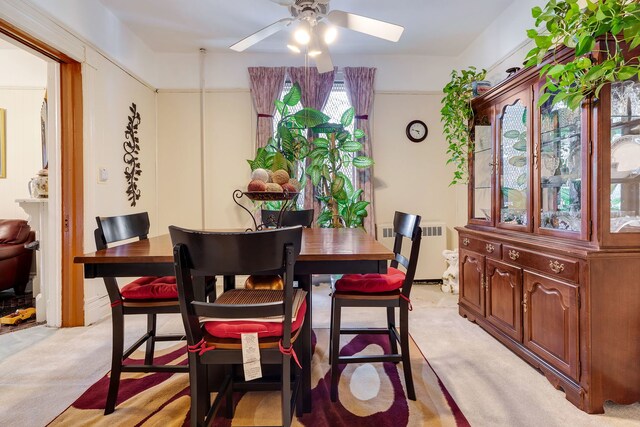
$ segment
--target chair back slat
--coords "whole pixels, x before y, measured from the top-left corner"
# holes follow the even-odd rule
[[[101,243],[107,245],[116,242],[135,238],[146,239],[149,232],[150,226],[149,216],[147,212],[109,217],[96,217],[98,227],[99,235],[96,232],[96,245],[98,245],[97,237],[101,237]]]
[[[301,246],[302,226],[252,232],[210,232],[189,230],[170,225],[169,229],[173,245],[184,244],[188,250],[189,267],[198,275],[239,275],[263,273],[284,269],[284,253],[282,249],[287,242],[293,244],[295,258],[300,254]]]
[[[236,304],[232,305],[201,302],[193,300],[192,305],[197,316],[201,316],[215,318],[239,319],[246,318],[256,318],[276,316],[280,316],[284,315],[284,306],[283,302],[279,302],[256,304]]]
[[[406,269],[408,269],[409,265],[409,259],[408,259],[401,254],[397,253],[399,254],[395,254],[394,262],[395,261]]]

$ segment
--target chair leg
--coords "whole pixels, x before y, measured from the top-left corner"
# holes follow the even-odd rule
[[[233,365],[225,365],[225,375],[230,377],[232,382],[228,388],[225,398],[226,402],[226,412],[225,417],[228,419],[233,419],[234,415],[233,392]]]
[[[398,351],[396,338],[392,331],[393,328],[395,328],[395,307],[387,307],[387,321],[388,325],[387,326],[389,330],[389,337],[391,350],[391,354],[398,354]]]
[[[190,406],[190,427],[196,427],[205,425],[205,418],[209,408],[210,400],[210,396],[207,387],[206,377],[207,373],[205,366],[199,363],[197,354],[189,353],[189,367],[190,395],[191,399]]]
[[[107,415],[114,412],[116,404],[123,360],[124,344],[124,316],[121,306],[117,306],[112,309],[112,359],[109,386],[105,407],[104,414]]]
[[[157,315],[154,313],[148,313],[147,316],[147,331],[150,335],[146,342],[145,361],[143,362],[147,365],[152,365],[153,363],[155,342],[156,333]]]
[[[291,357],[283,355],[282,365],[281,388],[282,423],[282,427],[290,427],[292,422],[291,401],[292,394],[291,393]]]
[[[333,353],[333,323],[335,298],[332,294],[331,296],[330,317],[330,321],[329,342],[329,365],[332,365]]]
[[[334,298],[334,306],[333,315],[331,321],[331,339],[332,343],[331,356],[332,360],[331,369],[331,387],[330,394],[332,403],[337,401],[337,394],[339,370],[339,359],[340,341],[341,305],[340,300]]]
[[[408,308],[407,303],[403,301],[400,307],[400,332],[401,342],[402,360],[408,399],[415,401],[416,399],[410,360],[409,345],[408,320]]]

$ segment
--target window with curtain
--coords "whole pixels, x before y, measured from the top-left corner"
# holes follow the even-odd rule
[[[332,89],[326,104],[322,112],[330,117],[330,121],[336,123],[340,123],[340,119],[342,115],[351,105],[348,99],[344,81],[334,81]],[[343,171],[351,180],[356,188],[357,186],[357,174],[352,166]],[[288,92],[292,86],[292,82],[288,78],[279,97],[281,100]],[[277,124],[281,118],[280,114],[276,111],[273,122],[274,127],[273,131],[276,132]],[[347,129],[353,135],[355,119]],[[293,113],[301,109],[300,103],[295,108],[291,108],[291,112]],[[303,203],[304,197],[299,197],[299,203]]]

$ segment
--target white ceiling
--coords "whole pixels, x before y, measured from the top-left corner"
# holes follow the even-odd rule
[[[228,46],[278,20],[290,16],[288,9],[268,0],[101,0],[102,4],[110,10],[154,51],[164,53],[193,53],[204,47],[210,52],[228,51]],[[331,51],[340,54],[402,54],[415,55],[458,56],[513,0],[332,0],[329,8],[342,10],[405,26],[404,34],[397,44],[340,28],[339,37]],[[246,52],[286,52],[286,43],[292,31],[288,28],[250,48]]]

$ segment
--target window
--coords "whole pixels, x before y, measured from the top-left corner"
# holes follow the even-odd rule
[[[330,117],[330,122],[339,123],[342,115],[351,105],[348,98],[344,81],[334,81],[329,97],[322,112]],[[357,175],[354,167],[350,166],[348,169],[343,171],[351,180],[357,187]],[[292,87],[292,82],[287,80],[280,95],[279,99],[282,99]],[[277,124],[280,119],[280,114],[276,111],[273,122],[275,134]],[[346,129],[353,135],[355,121]],[[302,108],[299,103],[295,108],[289,110],[294,113]],[[298,202],[304,200],[302,196]]]

